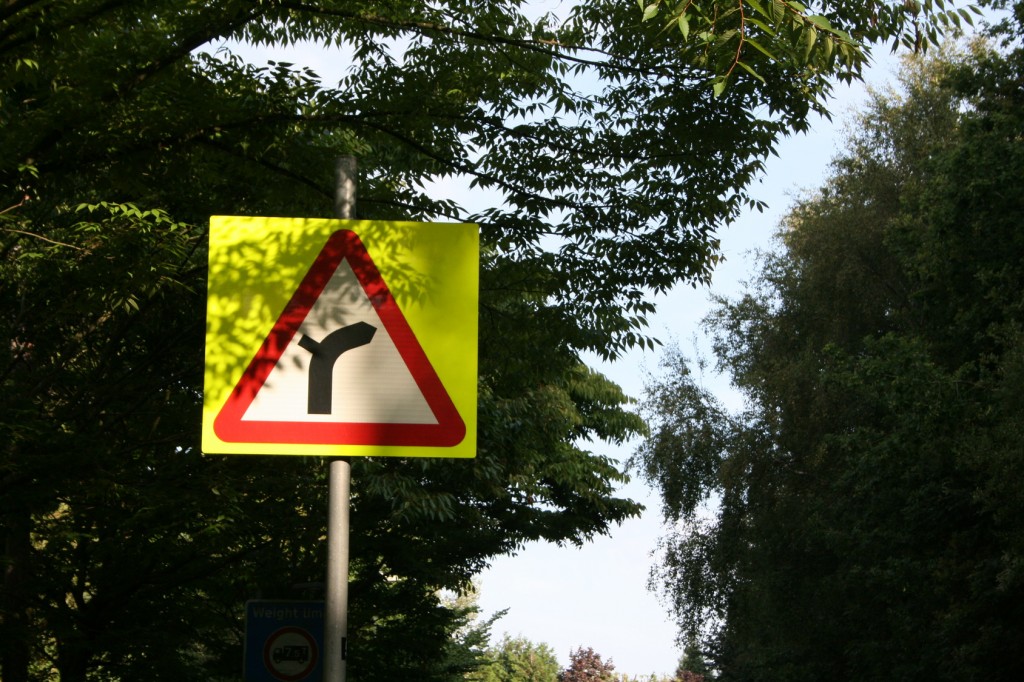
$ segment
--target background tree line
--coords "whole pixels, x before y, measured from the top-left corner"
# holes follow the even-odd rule
[[[523,636],[512,637],[506,634],[495,644],[486,648],[483,659],[483,665],[477,670],[467,675],[465,679],[480,682],[701,682],[714,680],[714,676],[708,669],[705,662],[694,649],[689,649],[680,662],[673,676],[652,674],[639,676],[616,672],[612,659],[605,659],[590,647],[580,646],[570,652],[569,663],[565,668],[561,667],[554,651],[547,644],[534,642]]]
[[[636,463],[661,490],[667,518],[678,529],[667,539],[665,561],[651,581],[663,587],[685,638],[698,642],[723,680],[1015,680],[1024,675],[1024,659],[1017,652],[1024,637],[1024,496],[1020,484],[1022,468],[1024,321],[1024,59],[1020,41],[1024,6],[1016,2],[992,39],[904,63],[900,91],[875,93],[823,187],[799,202],[779,229],[777,248],[763,255],[760,270],[740,298],[721,301],[707,321],[718,365],[744,396],[744,409],[729,411],[702,385],[701,370],[677,353],[668,356],[665,375],[651,386],[646,403],[654,434],[637,452]]]

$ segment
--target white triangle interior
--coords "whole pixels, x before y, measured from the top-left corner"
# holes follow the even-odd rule
[[[342,260],[244,415],[242,421],[276,421],[346,423],[437,424],[434,415],[347,260]],[[312,354],[298,344],[304,334],[318,343],[333,331],[360,322],[365,322],[376,329],[370,343],[343,352],[334,364],[331,414],[308,414],[307,407],[309,364]]]

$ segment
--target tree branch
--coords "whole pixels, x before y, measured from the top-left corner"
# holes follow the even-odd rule
[[[431,33],[452,36],[463,39],[471,39],[489,43],[503,44],[547,55],[563,61],[591,67],[608,67],[612,61],[620,61],[616,68],[641,74],[666,76],[670,74],[669,70],[648,68],[622,63],[621,58],[611,53],[594,47],[577,45],[566,45],[554,40],[533,39],[527,40],[501,36],[447,26],[437,23],[414,21],[397,21],[374,15],[351,11],[334,10],[299,2],[286,2],[281,3],[282,8],[323,16],[329,16],[357,21],[367,24],[396,29],[403,29],[425,34]],[[611,61],[601,61],[596,59],[587,59],[570,55],[566,51],[595,54]]]

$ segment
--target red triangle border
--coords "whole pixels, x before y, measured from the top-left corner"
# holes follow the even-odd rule
[[[218,437],[227,442],[317,445],[355,445],[451,447],[463,441],[467,427],[357,233],[350,230],[338,230],[330,236],[216,417],[212,426]],[[347,261],[433,413],[438,424],[278,421],[246,420],[242,418],[341,262]]]

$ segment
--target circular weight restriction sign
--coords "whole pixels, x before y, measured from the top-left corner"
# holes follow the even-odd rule
[[[315,669],[319,653],[314,637],[304,629],[297,627],[283,627],[274,632],[265,642],[263,650],[263,659],[267,670],[278,680],[285,682],[297,682],[306,678]]]

